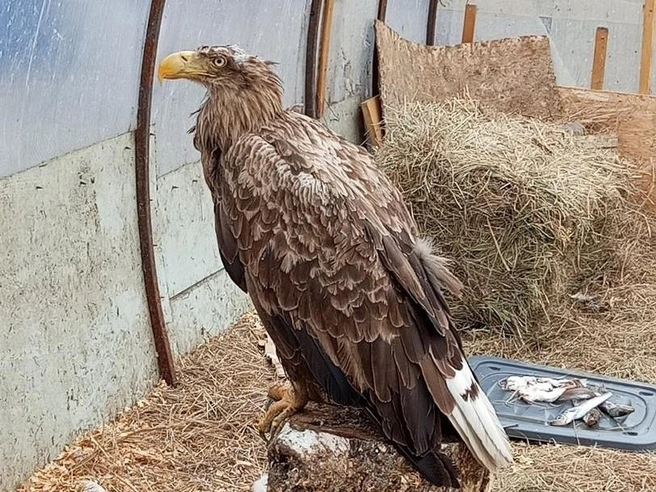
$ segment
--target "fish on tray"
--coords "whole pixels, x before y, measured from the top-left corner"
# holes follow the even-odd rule
[[[575,406],[564,411],[555,418],[555,419],[549,423],[556,426],[565,426],[576,420],[581,419],[593,409],[594,409],[609,399],[612,395],[612,393],[608,392],[586,400],[578,405]]]
[[[517,392],[520,398],[529,404],[539,402],[553,403],[561,397],[566,390],[564,387],[545,389],[538,386],[528,387],[520,388]]]
[[[608,400],[599,405],[599,408],[606,414],[614,419],[627,416],[635,411],[633,407],[626,405],[617,404],[609,400]]]
[[[587,380],[583,379],[557,379],[544,377],[528,376],[510,376],[498,383],[504,390],[511,391],[518,391],[524,388],[533,388],[538,389],[541,391],[549,391],[556,388],[574,388],[587,386]]]
[[[559,401],[567,401],[586,400],[598,395],[600,394],[593,389],[586,387],[577,387],[567,388],[562,394],[559,399]]]
[[[601,411],[597,408],[593,408],[587,413],[582,417],[583,422],[589,427],[596,427],[601,419]]]

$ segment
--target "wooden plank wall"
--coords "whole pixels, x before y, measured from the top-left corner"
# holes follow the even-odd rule
[[[563,113],[560,98],[555,88],[556,79],[552,63],[549,42],[547,36],[529,36],[451,46],[429,46],[412,42],[402,38],[384,23],[376,21],[376,44],[379,55],[379,82],[383,116],[387,107],[394,107],[409,101],[428,101],[443,100],[462,95],[467,91],[472,98],[484,101],[495,109],[511,113],[550,119]]]
[[[620,154],[638,163],[641,174],[640,181],[642,190],[646,193],[645,197],[651,209],[656,210],[656,190],[655,186],[656,168],[656,97],[646,95],[593,90],[580,88],[558,87],[566,114],[567,119],[580,121],[584,124],[615,133],[618,138],[618,149]]]

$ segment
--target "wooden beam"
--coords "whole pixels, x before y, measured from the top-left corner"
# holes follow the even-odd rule
[[[433,46],[435,43],[436,27],[438,11],[439,0],[429,0],[429,7],[427,23],[426,44],[429,46]]]
[[[598,27],[596,31],[594,50],[591,83],[591,89],[598,90],[602,90],[604,81],[609,33],[608,28],[602,27]]]
[[[381,145],[383,138],[382,119],[381,102],[379,96],[375,96],[361,103],[361,108],[363,113],[363,117],[365,128],[365,134],[372,146],[376,147]]]
[[[322,118],[325,112],[327,84],[327,76],[329,61],[330,47],[333,15],[335,0],[325,0],[322,17],[320,46],[319,49],[318,75],[316,85],[316,116],[318,119]]]
[[[473,43],[474,39],[476,20],[477,10],[477,6],[473,4],[467,4],[465,10],[463,27],[462,38],[462,43]]]
[[[642,41],[641,60],[639,80],[639,92],[642,94],[651,94],[651,79],[653,55],[654,12],[656,4],[656,0],[645,0],[643,16],[643,32]]]

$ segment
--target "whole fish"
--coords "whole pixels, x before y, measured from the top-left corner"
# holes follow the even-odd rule
[[[554,420],[550,422],[551,425],[562,426],[567,425],[575,420],[580,419],[584,416],[591,410],[607,400],[612,396],[612,393],[608,392],[585,401],[579,405],[578,405],[566,410],[557,416]]]
[[[601,411],[597,408],[593,408],[581,418],[588,427],[594,427],[598,424],[601,417]]]
[[[587,380],[583,379],[557,379],[544,377],[528,376],[510,376],[500,382],[500,386],[505,390],[514,391],[518,391],[523,388],[539,388],[540,391],[549,391],[555,388],[566,388],[585,387],[587,384]]]
[[[599,407],[602,411],[608,415],[613,418],[617,418],[626,416],[634,412],[635,409],[633,407],[626,405],[622,405],[614,403],[608,400],[599,405]]]
[[[566,390],[565,388],[552,388],[545,390],[539,387],[527,387],[518,389],[518,393],[521,399],[528,403],[543,402],[551,403],[557,400]]]
[[[584,400],[592,398],[598,395],[595,391],[589,388],[585,387],[573,387],[571,388],[567,388],[559,398],[560,401],[575,400]]]
[[[587,387],[587,379],[563,379],[543,378],[539,378],[538,381],[541,382],[545,382],[550,384],[554,387],[576,388],[581,387]]]

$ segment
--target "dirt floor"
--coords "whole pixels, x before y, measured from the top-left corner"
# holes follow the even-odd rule
[[[266,362],[258,342],[264,337],[263,331],[253,314],[247,314],[226,333],[199,347],[179,361],[181,385],[173,390],[161,384],[145,399],[104,427],[92,430],[70,445],[59,458],[34,474],[18,491],[78,491],[83,480],[95,480],[110,492],[193,492],[247,491],[265,468],[265,446],[253,426],[264,404],[266,388],[275,378],[274,371]],[[597,302],[599,311],[574,309],[562,319],[552,319],[550,326],[534,339],[521,342],[495,334],[481,332],[465,335],[469,355],[484,353],[656,383],[656,270],[651,264],[626,275],[626,283],[607,290]],[[515,465],[495,478],[493,492],[595,492],[606,491],[621,492],[656,491],[656,454],[629,453],[585,447],[514,443]]]

